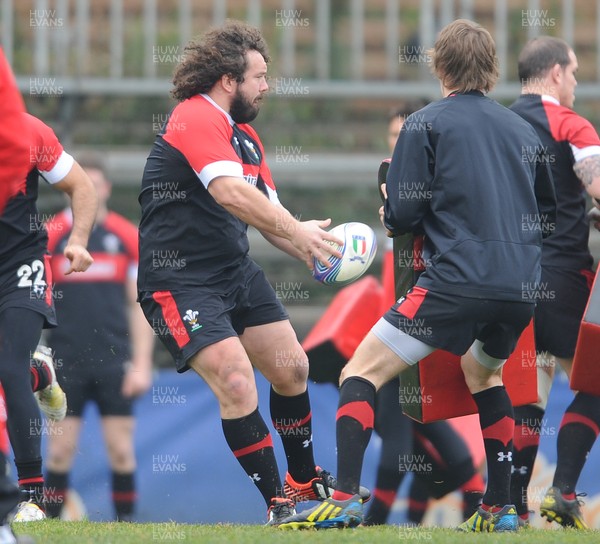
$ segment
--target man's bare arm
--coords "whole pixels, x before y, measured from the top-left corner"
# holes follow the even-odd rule
[[[600,155],[593,155],[575,163],[574,167],[574,171],[582,182],[587,192],[595,199],[600,199]]]
[[[328,260],[331,255],[342,256],[327,240],[341,244],[341,241],[322,229],[329,226],[330,220],[320,221],[314,220],[300,221],[293,217],[285,208],[274,204],[260,191],[255,187],[250,185],[242,178],[223,176],[213,179],[207,188],[214,200],[232,214],[260,231],[286,240],[296,248],[297,253],[312,271],[314,255],[324,266],[330,266]]]
[[[136,397],[146,392],[152,386],[152,362],[154,342],[154,332],[146,319],[140,306],[137,302],[137,283],[135,278],[127,278],[126,289],[128,304],[128,315],[131,350],[131,363],[128,367],[122,383],[122,394],[127,397]]]
[[[304,260],[303,254],[287,239],[284,238],[265,231],[260,231],[263,237],[270,243],[275,247],[291,256],[300,260]]]
[[[73,216],[73,226],[64,253],[71,263],[71,267],[66,273],[85,271],[94,261],[86,249],[90,233],[93,227],[98,206],[98,198],[93,183],[78,163],[74,162],[70,172],[59,182],[54,184],[53,187],[62,191],[70,197]]]

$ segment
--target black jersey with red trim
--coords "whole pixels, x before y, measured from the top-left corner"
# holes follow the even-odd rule
[[[242,177],[267,195],[272,202],[278,203],[277,192],[264,156],[262,143],[253,128],[247,124],[236,125],[230,116],[206,95],[197,95],[178,104],[172,111],[163,128],[156,138],[145,167],[139,199],[142,210],[139,232],[140,256],[138,287],[139,291],[153,291],[201,285],[227,285],[238,277],[241,263],[248,253],[247,225],[217,203],[209,193],[208,186],[213,179],[220,176]]]
[[[30,133],[31,140],[29,150],[29,156],[31,167],[26,177],[18,181],[17,193],[9,199],[0,218],[0,271],[7,271],[32,258],[39,258],[46,252],[47,242],[47,235],[44,225],[44,218],[39,213],[37,208],[38,184],[40,175],[47,182],[51,184],[61,181],[70,170],[74,162],[72,157],[65,151],[51,128],[38,119],[28,114],[24,114],[23,118]]]
[[[589,269],[594,263],[588,247],[589,225],[586,219],[586,194],[582,183],[573,170],[574,163],[590,156],[600,154],[600,138],[591,123],[569,108],[560,105],[558,101],[552,97],[534,94],[523,94],[509,107],[530,123],[538,134],[546,151],[546,156],[551,167],[557,199],[557,216],[555,228],[543,242],[542,264],[549,266],[573,268],[578,270]]]
[[[542,233],[555,219],[555,197],[549,168],[536,153],[541,153],[541,141],[532,127],[518,115],[476,91],[456,93],[431,104],[409,116],[403,126],[395,148],[387,177],[387,199],[385,205],[385,224],[395,235],[409,232],[424,234],[423,261],[427,266],[415,284],[428,290],[468,297],[507,301],[534,302],[541,271]],[[523,149],[533,149],[533,160],[522,160]],[[523,227],[530,222],[534,228]]]
[[[109,211],[101,224],[96,224],[91,232],[87,248],[95,261],[84,273],[64,275],[69,268],[69,262],[63,254],[72,226],[72,215],[64,210],[47,223],[54,289],[55,306],[59,325],[50,335],[50,346],[60,348],[60,353],[81,360],[100,363],[114,361],[121,363],[130,357],[127,281],[131,279],[135,280],[138,262],[137,229],[132,223],[117,213]]]

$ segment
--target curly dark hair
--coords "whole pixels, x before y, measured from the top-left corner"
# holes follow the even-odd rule
[[[242,82],[247,68],[246,53],[251,50],[255,50],[261,54],[266,62],[270,61],[267,45],[259,30],[251,25],[241,21],[227,20],[222,26],[211,29],[198,40],[193,40],[185,47],[183,59],[175,68],[173,78],[174,88],[171,93],[176,100],[182,101],[198,94],[208,92],[223,75],[229,75],[238,82]]]

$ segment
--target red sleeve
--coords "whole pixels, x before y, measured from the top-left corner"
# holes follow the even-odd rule
[[[114,212],[109,212],[104,223],[104,227],[115,234],[124,244],[131,262],[137,263],[139,260],[138,247],[138,228],[125,218]]]
[[[26,114],[27,122],[32,132],[33,143],[30,150],[31,166],[45,172],[50,171],[55,167],[63,152],[63,148],[53,130],[39,119],[29,114]]]
[[[550,103],[544,102],[545,107],[552,135],[556,141],[561,142],[566,141],[578,150],[600,146],[600,139],[592,124],[572,110],[568,108]],[[575,157],[576,162],[579,159]]]
[[[163,139],[183,154],[190,165],[197,174],[206,187],[217,175],[227,175],[243,177],[243,170],[241,161],[230,143],[233,131],[225,114],[200,96],[198,96],[182,102],[172,110]]]
[[[0,126],[0,172],[0,212],[1,214],[8,199],[16,193],[20,180],[24,179],[31,167],[29,161],[29,131],[24,122],[24,105],[9,65],[1,49],[0,50],[0,117],[1,121]]]

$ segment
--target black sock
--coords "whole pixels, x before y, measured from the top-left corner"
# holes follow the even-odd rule
[[[427,485],[423,479],[413,474],[413,479],[409,490],[407,518],[410,524],[419,525],[421,524],[426,513],[429,502],[430,495]]]
[[[404,470],[400,470],[400,460],[403,455],[397,444],[393,443],[392,437],[382,436],[382,449],[376,479],[376,483],[372,498],[369,502],[369,510],[365,517],[365,524],[370,525],[382,525],[386,523],[391,509],[396,497],[398,490],[406,473]],[[387,458],[390,453],[395,462],[391,462]],[[413,445],[409,438],[406,442],[410,445]]]
[[[268,506],[270,506],[270,500],[274,497],[285,497],[279,474],[273,448],[272,437],[257,407],[253,412],[246,416],[234,419],[222,419],[222,425],[225,438],[235,457],[259,490]]]
[[[527,491],[539,445],[541,428],[543,423],[544,410],[538,406],[532,405],[515,407],[515,431],[513,439],[514,444],[513,453],[513,468],[511,478],[511,503],[516,506],[517,514],[523,516],[528,513]]]
[[[512,455],[514,428],[514,418],[512,405],[504,386],[495,386],[472,395],[478,409],[480,422],[486,455],[488,479],[486,491],[483,498],[483,505],[488,507],[497,506],[502,507],[510,502],[510,481],[512,466]]]
[[[136,499],[135,478],[133,473],[117,473],[112,471],[112,498],[116,516],[118,521],[132,521]]]
[[[386,523],[398,491],[406,472],[400,469],[400,459],[411,454],[413,450],[413,425],[411,420],[403,414],[400,399],[400,378],[395,378],[383,386],[377,391],[375,409],[375,429],[381,440],[381,450],[376,479],[376,483],[365,519],[365,525],[381,525]]]
[[[306,483],[316,476],[312,442],[312,417],[308,389],[300,395],[288,397],[278,394],[271,386],[270,395],[270,411],[273,424],[282,441],[288,465],[288,471],[294,480],[299,483]]]
[[[369,503],[369,508],[365,518],[365,525],[382,525],[386,523],[391,509],[397,495],[398,488],[404,474],[399,472],[398,468],[394,469],[378,466],[376,485]]]
[[[599,433],[600,425],[600,397],[579,392],[567,409],[562,419],[557,441],[557,466],[554,478],[553,485],[559,488],[564,495],[574,494],[576,485],[588,455]]]
[[[32,391],[34,392],[42,390],[51,384],[52,378],[51,373],[46,362],[32,358],[30,362],[30,374]]]
[[[371,382],[359,377],[351,377],[343,381],[340,390],[339,405],[336,416],[337,460],[338,460],[337,473],[338,488],[334,494],[333,498],[344,498],[339,495],[353,495],[358,493],[364,455],[372,433],[374,421],[375,387]]]
[[[56,518],[60,517],[61,511],[66,499],[69,483],[69,473],[60,473],[51,471],[47,471],[44,493],[46,506],[46,515],[51,518]]]
[[[481,504],[485,487],[485,483],[481,474],[478,470],[470,480],[464,483],[460,488],[463,495],[463,519],[468,520]]]
[[[23,501],[31,501],[38,505],[41,509],[45,511],[44,491],[44,479],[42,473],[42,459],[38,458],[31,461],[23,462],[15,460],[18,476],[18,483],[21,493]]]

